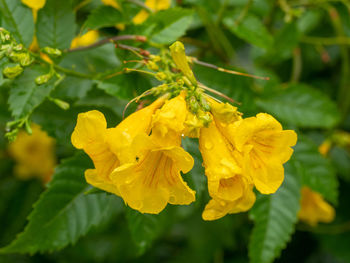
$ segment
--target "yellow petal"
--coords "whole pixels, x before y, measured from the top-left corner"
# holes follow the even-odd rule
[[[328,223],[334,220],[335,215],[335,211],[333,207],[327,203],[319,193],[313,191],[307,187],[303,187],[301,191],[302,196],[301,199],[301,206],[300,210],[298,214],[299,219],[312,226],[316,226],[318,222]]]
[[[110,180],[106,180],[106,178],[101,177],[97,170],[98,169],[87,169],[85,172],[85,178],[88,183],[95,187],[114,194],[119,195],[120,195],[118,189],[115,184],[113,184]]]
[[[208,179],[208,187],[210,196],[214,198],[220,198],[232,201],[241,197],[242,191],[238,176],[243,172],[236,161],[228,143],[220,133],[215,124],[215,121],[212,121],[207,128],[202,128],[199,140],[199,147],[203,160],[203,165],[205,168],[205,172]]]
[[[226,124],[235,122],[236,121],[241,120],[241,114],[237,111],[237,107],[235,107],[228,103],[220,103],[208,97],[207,99],[209,103],[211,110],[210,110],[213,115],[214,119],[218,122],[226,123]]]
[[[181,138],[178,136],[183,133],[185,128],[184,124],[188,112],[184,94],[183,93],[172,99],[167,101],[162,108],[158,109],[154,115],[152,121],[152,134],[155,139],[164,141],[159,143],[163,145],[168,142],[174,145],[179,143],[176,138]],[[168,137],[172,137],[174,139],[173,143]]]
[[[255,202],[256,198],[254,193],[252,190],[252,185],[247,185],[244,192],[243,196],[239,199],[231,202],[218,199],[211,199],[205,208],[202,214],[202,218],[209,221],[216,220],[225,216],[225,215],[248,211],[252,207]]]
[[[117,155],[121,163],[125,163],[130,161],[135,158],[135,153],[140,151],[134,147],[129,147],[129,146],[137,135],[142,134],[143,138],[139,139],[140,143],[148,141],[147,135],[150,131],[151,127],[152,116],[155,111],[164,103],[165,98],[159,98],[154,102],[150,105],[131,114],[114,128],[107,129],[106,139],[109,145],[112,152]]]
[[[46,0],[21,0],[22,3],[33,9],[39,10],[39,9],[43,8],[46,2]]]
[[[92,159],[98,175],[101,181],[105,181],[107,185],[111,183],[109,176],[113,169],[115,169],[120,163],[117,157],[110,149],[109,145],[106,140],[107,129],[106,128],[107,124],[103,114],[98,111],[95,110],[79,114],[78,117],[77,124],[72,134],[71,139],[72,143],[75,147],[79,149],[83,149],[89,156]]]

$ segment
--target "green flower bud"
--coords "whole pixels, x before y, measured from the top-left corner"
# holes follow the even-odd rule
[[[12,67],[5,67],[2,72],[5,78],[13,79],[15,78],[23,72],[23,68],[19,65],[16,65]]]
[[[159,72],[157,73],[156,73],[155,77],[159,80],[161,81],[166,79],[167,77],[167,75],[163,72]]]
[[[46,47],[42,49],[43,52],[53,57],[58,57],[62,55],[62,53],[59,49],[48,47]]]
[[[35,82],[37,85],[41,85],[46,83],[52,78],[52,74],[48,73],[50,74],[47,74],[36,77]]]
[[[52,99],[53,102],[62,109],[64,110],[68,110],[70,107],[69,103],[66,102],[59,99]]]
[[[193,113],[197,113],[200,107],[198,102],[196,98],[193,96],[191,96],[188,101],[188,104],[191,112]]]

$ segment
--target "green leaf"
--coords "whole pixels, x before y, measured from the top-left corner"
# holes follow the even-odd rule
[[[198,140],[189,138],[184,138],[182,141],[182,145],[184,149],[190,153],[194,160],[195,161],[194,166],[189,173],[184,176],[183,177],[185,181],[189,181],[189,186],[195,190],[196,192],[196,198],[197,202],[194,204],[201,204],[197,201],[200,200],[204,192],[207,188],[206,183],[206,178],[204,175],[204,168],[202,165],[203,160],[202,159],[198,146]]]
[[[316,145],[309,139],[304,136],[299,135],[298,142],[295,147],[295,152],[294,156],[295,160],[299,163],[301,169],[298,171],[301,173],[302,183],[308,186],[313,190],[320,193],[324,198],[334,203],[337,203],[338,191],[338,181],[336,176],[335,171],[329,160],[321,156]]]
[[[169,220],[168,215],[168,208],[164,211],[157,215],[149,214],[143,214],[129,207],[126,207],[126,217],[131,234],[132,238],[137,246],[139,255],[144,253],[152,244],[155,239],[161,234],[167,224]]]
[[[241,19],[239,15],[231,15],[227,17],[223,20],[224,25],[227,26],[230,31],[238,37],[246,41],[251,44],[265,49],[270,48],[273,43],[273,38],[267,30],[261,20],[256,16],[252,14],[248,14]]]
[[[318,90],[303,84],[291,84],[290,86],[279,93],[264,99],[259,99],[256,104],[262,108],[262,109],[272,114],[280,120],[289,124],[296,125],[305,128],[332,128],[337,124],[340,118],[340,114],[335,103],[332,101],[324,94]]]
[[[38,76],[46,73],[44,69],[34,68],[26,69],[22,75],[14,81],[10,90],[10,94],[8,102],[10,110],[12,113],[13,117],[18,118],[23,117],[29,114],[38,106],[44,101],[53,89],[54,85],[53,80],[51,80],[47,83],[39,86],[35,84],[35,78]]]
[[[111,27],[123,22],[124,22],[124,18],[122,13],[118,10],[109,6],[101,6],[98,8],[94,9],[88,17],[83,26],[84,32],[88,29],[99,29],[105,27]]]
[[[150,41],[158,44],[170,44],[175,41],[180,37],[184,35],[190,24],[192,20],[192,16],[193,12],[190,10],[179,8],[172,8],[166,10],[160,11],[150,16],[141,28],[140,33],[144,35],[148,36]]]
[[[330,151],[329,155],[331,159],[332,162],[337,170],[337,171],[342,178],[347,181],[350,182],[350,154],[346,149],[336,146],[330,150]]]
[[[275,194],[269,195],[260,195],[250,213],[255,223],[252,233],[249,245],[249,256],[252,263],[269,263],[279,256],[281,251],[286,245],[294,231],[297,220],[297,214],[299,210],[300,189],[300,185],[296,167],[293,163],[289,163],[286,165],[285,176],[285,180],[282,186]]]
[[[86,195],[84,194],[90,186],[86,182],[83,174],[85,169],[89,167],[92,162],[84,154],[79,154],[71,158],[65,160],[56,168],[53,180],[49,183],[48,188],[42,195],[34,206],[34,209],[28,218],[29,222],[23,232],[19,234],[13,242],[4,248],[0,249],[0,253],[28,253],[32,254],[37,252],[52,251],[60,249],[68,245],[76,242],[78,238],[86,234],[92,227],[99,224],[109,212],[114,197],[104,194]]]
[[[151,87],[148,81],[142,75],[135,73],[129,73],[127,74],[123,74],[109,79],[105,81],[97,81],[97,88],[104,90],[108,94],[118,98],[125,99],[129,100],[135,96],[135,94],[140,94],[144,91]]]
[[[10,32],[15,38],[18,42],[23,44],[28,47],[32,41],[34,33],[34,22],[32,12],[30,8],[26,7],[22,4],[20,0],[0,0],[0,7],[2,22],[1,26]]]
[[[44,47],[48,46],[53,48],[64,49],[69,48],[71,42],[75,35],[76,26],[75,23],[75,17],[71,6],[70,1],[47,0],[44,8],[39,10],[38,15],[36,31],[37,36],[40,47]]]

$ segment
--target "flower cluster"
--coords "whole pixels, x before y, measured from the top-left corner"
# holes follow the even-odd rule
[[[154,95],[163,94],[152,104],[130,115],[114,128],[108,128],[103,114],[95,110],[79,114],[76,127],[72,135],[72,143],[76,148],[84,150],[94,162],[95,168],[85,171],[86,181],[94,186],[122,197],[126,204],[140,212],[156,214],[162,211],[168,203],[180,205],[191,204],[195,199],[195,193],[186,183],[180,174],[190,172],[194,164],[193,158],[181,146],[182,137],[198,138],[200,151],[202,155],[208,184],[208,191],[211,198],[202,215],[204,220],[215,220],[228,214],[246,211],[251,208],[255,201],[254,187],[263,194],[275,193],[282,183],[284,178],[283,164],[291,157],[297,137],[293,130],[283,130],[281,124],[269,114],[259,113],[255,117],[243,118],[237,108],[228,103],[223,103],[204,93],[190,68],[181,42],[176,42],[170,48],[170,57],[164,58],[153,56],[147,66],[158,71],[156,77],[165,83],[148,91]],[[168,68],[174,68],[169,72]]]

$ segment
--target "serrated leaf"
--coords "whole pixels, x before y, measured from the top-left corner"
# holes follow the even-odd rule
[[[140,33],[148,32],[145,34],[149,37],[150,41],[159,44],[170,44],[175,41],[180,37],[184,35],[190,24],[192,20],[192,16],[193,12],[190,10],[179,8],[173,8],[161,11],[160,11],[149,17],[145,23],[141,28]]]
[[[140,82],[140,78],[139,74],[122,74],[124,75],[119,75],[105,81],[97,81],[97,88],[103,90],[108,94],[118,98],[126,99],[130,100],[136,92],[138,87],[138,82]]]
[[[31,113],[34,109],[42,103],[54,88],[53,80],[51,80],[47,83],[39,86],[35,84],[35,78],[43,74],[48,73],[43,69],[34,68],[30,69],[26,69],[22,75],[14,81],[10,90],[10,94],[8,102],[9,103],[9,107],[13,117],[19,118]]]
[[[142,254],[151,246],[153,242],[162,232],[167,223],[168,217],[167,215],[168,209],[164,211],[157,215],[149,214],[143,214],[129,207],[126,207],[126,217],[131,234],[132,238],[134,241],[138,249],[138,255]]]
[[[336,146],[331,149],[329,156],[337,171],[342,178],[347,181],[350,182],[350,154],[346,149]]]
[[[36,24],[36,33],[40,47],[44,47],[48,46],[53,48],[64,49],[69,48],[71,42],[75,35],[76,24],[75,23],[75,17],[71,5],[70,1],[47,0],[44,8],[40,9],[38,13],[38,18]]]
[[[0,7],[2,22],[2,26],[12,34],[18,42],[23,44],[28,47],[32,41],[34,33],[34,22],[32,12],[30,8],[26,7],[22,4],[20,0],[0,0]]]
[[[88,157],[82,154],[79,154],[71,158],[65,160],[56,168],[54,176],[47,189],[36,203],[32,212],[28,218],[29,222],[23,232],[19,234],[13,242],[4,248],[0,249],[0,253],[28,253],[32,254],[37,252],[52,251],[60,249],[68,245],[76,242],[78,238],[84,235],[94,226],[98,225],[104,218],[107,214],[112,203],[113,196],[108,196],[104,194],[86,195],[84,194],[90,187],[86,182],[83,174],[85,169],[92,165]]]
[[[269,195],[262,195],[258,198],[256,203],[250,213],[255,223],[252,233],[249,245],[249,256],[252,263],[271,263],[275,258],[279,256],[281,251],[286,245],[294,231],[297,220],[297,214],[300,207],[299,203],[300,197],[300,184],[297,172],[297,168],[290,162],[285,165],[285,180],[282,186],[275,194]]]
[[[303,84],[291,84],[290,86],[279,93],[264,99],[257,100],[257,105],[266,111],[272,114],[280,120],[289,124],[296,125],[305,128],[332,128],[337,124],[340,118],[340,114],[335,103],[324,94],[318,90]]]
[[[304,136],[299,136],[297,145],[294,147],[295,151],[294,158],[299,163],[300,167],[300,171],[303,184],[309,186],[313,190],[320,193],[324,198],[334,203],[337,203],[338,191],[338,181],[336,176],[335,171],[329,160],[321,156],[316,145],[310,140]]]
[[[88,17],[86,21],[83,26],[83,28],[86,32],[87,29],[99,29],[105,27],[111,27],[123,22],[124,22],[124,18],[122,13],[118,10],[109,6],[101,6],[98,8],[94,9]]]
[[[233,34],[249,43],[265,49],[270,48],[273,43],[273,38],[267,30],[261,20],[256,16],[252,14],[248,14],[241,19],[240,20],[240,15],[231,15],[225,18],[223,22]]]

